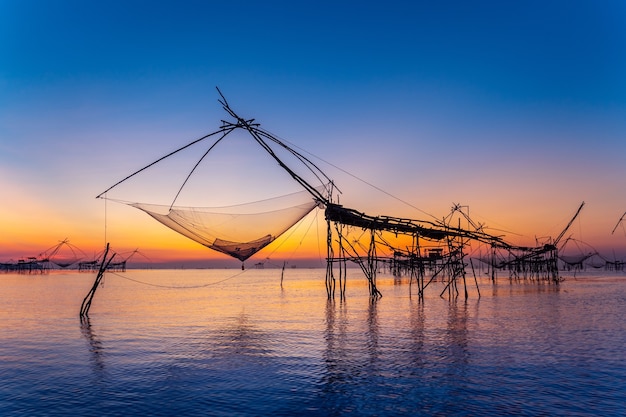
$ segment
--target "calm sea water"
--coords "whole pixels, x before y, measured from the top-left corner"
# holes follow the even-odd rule
[[[350,272],[347,300],[326,301],[323,270],[286,270],[281,289],[280,270],[177,270],[129,271],[116,275],[109,272],[94,298],[89,321],[82,324],[77,315],[83,298],[91,286],[96,275],[72,272],[41,275],[0,274],[0,416],[112,416],[141,415],[164,416],[300,415],[321,416],[356,415],[561,415],[565,416],[626,415],[626,274],[569,277],[559,286],[534,282],[512,283],[501,277],[496,285],[481,279],[479,298],[472,284],[469,300],[440,298],[442,283],[428,289],[423,303],[410,291],[407,281],[387,276],[378,277],[383,299],[370,301],[365,280],[357,270]]]

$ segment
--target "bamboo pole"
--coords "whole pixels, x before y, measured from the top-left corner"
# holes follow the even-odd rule
[[[89,310],[94,296],[97,289],[100,284],[106,270],[109,265],[115,256],[115,252],[107,261],[107,257],[110,247],[108,242],[106,247],[98,273],[92,287],[88,293],[83,300],[81,306],[79,315],[81,319],[88,317]]]
[[[476,287],[478,294],[478,298],[480,298],[480,293],[479,286],[477,280],[475,271],[472,258],[471,260],[470,258],[470,263],[472,270]]]

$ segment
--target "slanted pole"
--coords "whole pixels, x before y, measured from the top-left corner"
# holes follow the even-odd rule
[[[480,292],[478,284],[474,267],[473,262],[473,261],[470,257],[470,263],[472,270],[472,271],[474,278],[475,283],[478,294],[478,298],[480,298]]]
[[[81,305],[80,312],[80,318],[82,319],[88,317],[88,313],[94,296],[97,289],[100,284],[106,270],[109,265],[115,256],[115,252],[107,261],[107,257],[109,250],[109,243],[107,243],[106,247],[99,270],[93,285],[89,292],[85,297]]]

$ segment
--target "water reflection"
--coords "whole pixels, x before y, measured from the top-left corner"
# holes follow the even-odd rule
[[[408,334],[406,340],[408,344],[405,348],[405,350],[409,356],[408,361],[414,365],[414,369],[423,369],[425,362],[423,352],[425,344],[425,325],[426,321],[425,316],[425,307],[423,302],[413,302],[409,311]]]
[[[102,342],[94,333],[89,318],[84,315],[81,319],[81,332],[87,341],[89,345],[90,360],[92,364],[93,374],[101,377],[104,370],[104,347]]]
[[[561,285],[557,285],[541,280],[523,280],[523,281],[511,279],[500,279],[490,285],[491,289],[491,296],[495,297],[507,295],[526,294],[530,295],[544,293],[557,293],[561,291]]]
[[[464,386],[469,383],[467,373],[468,368],[470,361],[470,356],[468,330],[468,307],[467,302],[460,301],[456,302],[451,301],[449,304],[446,331],[441,345],[444,355],[441,359],[445,367],[444,374],[447,379],[449,379],[450,386]]]
[[[467,365],[469,353],[468,346],[468,306],[467,302],[455,302],[451,301],[449,304],[446,337],[444,341],[444,346],[448,346],[450,349],[449,357],[452,358],[451,363],[458,366],[463,365]]]
[[[230,357],[234,355],[240,358],[245,357],[252,357],[269,356],[272,352],[269,346],[270,342],[270,337],[254,325],[250,317],[242,312],[239,316],[232,319],[232,323],[226,325],[222,328],[217,330],[216,334],[210,339],[211,348],[215,355],[222,355]]]
[[[567,281],[560,287],[533,282],[498,282],[479,299],[440,299],[436,290],[426,301],[413,297],[390,278],[383,298],[372,302],[366,294],[341,301],[319,299],[324,290],[310,289],[308,276],[291,281],[280,290],[274,277],[221,289],[177,292],[159,289],[137,292],[129,285],[111,285],[102,295],[95,316],[80,323],[81,336],[76,337],[76,299],[81,300],[85,285],[69,276],[60,285],[58,279],[39,282],[35,300],[31,281],[13,302],[5,290],[5,302],[13,306],[0,312],[5,337],[0,345],[2,368],[0,415],[9,415],[11,410],[36,410],[22,415],[245,415],[504,415],[570,415],[574,414],[623,415],[625,322],[620,319],[626,298],[623,280],[608,287],[606,282]],[[49,302],[49,293],[68,294],[67,288],[74,288],[72,297],[57,297],[56,303]],[[197,272],[194,279],[206,279]],[[47,395],[51,402],[39,401]]]
[[[381,357],[381,350],[379,344],[379,326],[377,304],[377,299],[370,298],[367,313],[367,317],[366,324],[367,322],[366,340],[367,358],[369,363],[367,369],[373,373],[377,373],[377,366]]]
[[[323,391],[332,391],[332,387],[337,383],[344,383],[350,376],[350,370],[348,366],[350,362],[349,353],[350,348],[349,344],[348,331],[349,324],[347,314],[347,305],[345,301],[339,302],[339,309],[334,299],[328,299],[326,306],[326,324],[324,338],[326,344],[326,348],[323,354],[323,363],[325,367],[322,378]]]

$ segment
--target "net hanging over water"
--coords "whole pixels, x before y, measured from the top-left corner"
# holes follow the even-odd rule
[[[128,203],[133,207],[142,210],[161,223],[175,231],[207,247],[244,261],[265,247],[297,223],[319,205],[307,190],[279,197],[260,201],[232,206],[212,208],[206,207],[189,207],[134,203]]]
[[[114,188],[164,160],[210,138],[214,139],[207,150],[202,153],[188,173],[170,205],[165,205],[117,200],[143,211],[167,227],[200,244],[235,258],[243,262],[275,240],[301,220],[318,206],[324,207],[331,198],[334,187],[333,182],[308,158],[260,127],[253,119],[245,120],[234,113],[220,92],[222,106],[235,122],[222,121],[222,127],[218,130],[193,141],[165,155],[122,179],[96,197],[106,199],[106,193]],[[249,203],[230,206],[216,207],[176,205],[183,189],[187,190],[188,183],[193,174],[199,171],[200,164],[215,147],[234,131],[247,132],[256,144],[270,156],[272,160],[298,184],[302,187],[302,191]],[[197,190],[197,196],[210,196],[204,186]],[[287,159],[294,162],[297,167],[285,164]],[[247,195],[244,189],[242,195]]]

